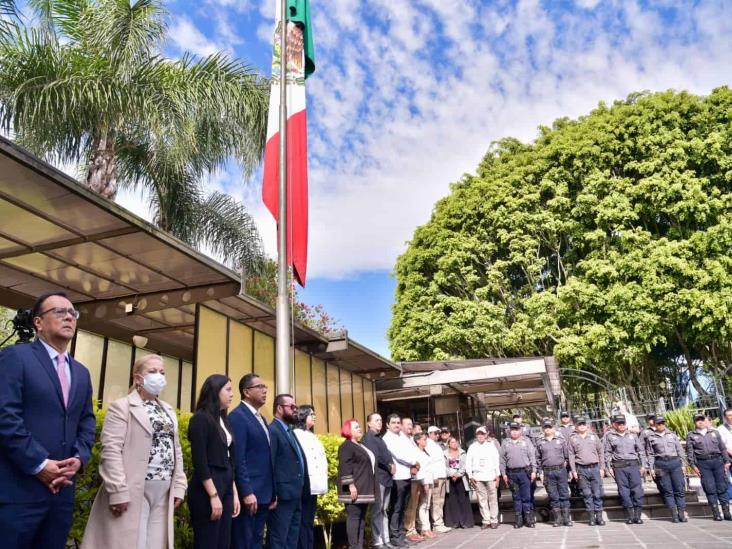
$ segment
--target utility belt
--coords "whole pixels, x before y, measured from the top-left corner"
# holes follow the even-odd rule
[[[563,465],[549,466],[542,467],[543,472],[560,470],[566,469],[565,465],[561,464]]]
[[[625,468],[634,466],[638,466],[639,464],[638,460],[613,460],[612,465],[615,468]]]
[[[599,467],[599,463],[595,463],[591,464],[576,464],[577,469],[592,469],[597,468]]]
[[[715,455],[710,455],[702,457],[703,456],[696,456],[695,460],[700,461],[708,461],[717,460],[721,458],[721,454],[713,454]]]
[[[661,456],[653,458],[656,461],[671,462],[676,461],[681,459],[680,456]]]
[[[522,467],[518,468],[508,468],[506,469],[508,473],[513,473],[524,472],[530,474],[531,472],[531,468],[529,467]]]

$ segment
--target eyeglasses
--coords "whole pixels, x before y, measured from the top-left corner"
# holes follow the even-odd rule
[[[293,403],[294,404],[282,404],[280,405],[284,408],[295,409],[295,411],[298,407],[297,405]]]
[[[268,388],[267,385],[263,384],[259,384],[255,385],[251,385],[247,387],[244,388],[246,389],[253,389],[264,390]]]
[[[69,315],[73,317],[76,321],[80,316],[80,312],[74,308],[70,308],[54,307],[56,308],[51,308],[38,314],[37,316],[41,317],[46,314],[51,313],[57,318],[63,318]]]

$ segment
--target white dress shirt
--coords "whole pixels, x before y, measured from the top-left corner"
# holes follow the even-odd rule
[[[399,434],[395,434],[387,430],[382,439],[392,455],[396,468],[394,475],[394,480],[408,480],[411,478],[410,467],[416,463],[414,446],[410,442],[409,438],[405,435]]]
[[[474,441],[468,449],[466,459],[466,473],[468,478],[480,481],[493,481],[500,476],[500,459],[498,451],[492,442],[487,440],[482,443]]]
[[[248,408],[258,421],[260,425],[264,431],[267,437],[268,443],[269,441],[271,445],[269,431],[265,424],[263,419],[260,413],[250,404],[243,400],[241,402]]]

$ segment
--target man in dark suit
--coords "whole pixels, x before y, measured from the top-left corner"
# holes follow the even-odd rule
[[[275,496],[273,466],[270,444],[269,428],[266,421],[258,411],[265,404],[267,396],[267,387],[255,373],[250,373],[241,378],[239,387],[242,403],[228,416],[237,447],[235,469],[235,476],[238,493],[242,500],[242,513],[233,521],[232,545],[233,549],[261,549],[263,545],[263,533],[269,510],[274,507]]]
[[[0,352],[0,520],[1,544],[4,549],[61,549],[65,547],[72,520],[74,499],[74,478],[78,470],[88,461],[95,438],[96,422],[92,407],[92,387],[88,370],[68,355],[67,348],[75,332],[78,313],[63,293],[41,295],[31,311],[38,338],[31,344],[20,344],[9,347]]]
[[[274,407],[274,418],[269,428],[272,460],[275,465],[274,469],[276,506],[270,513],[267,521],[269,549],[289,549],[297,547],[301,518],[302,494],[304,490],[310,491],[308,471],[304,453],[291,428],[295,422],[297,407],[293,397],[287,393],[275,396]]]
[[[393,475],[396,470],[391,454],[381,437],[381,431],[384,424],[380,414],[374,412],[367,416],[368,431],[364,437],[363,444],[375,455],[377,488],[379,495],[377,500],[372,506],[372,535],[374,548],[388,549],[394,546],[390,545],[388,511],[393,480]]]

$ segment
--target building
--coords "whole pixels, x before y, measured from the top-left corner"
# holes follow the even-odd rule
[[[95,194],[71,178],[6,139],[0,138],[0,305],[12,308],[29,307],[38,295],[53,290],[64,291],[80,311],[79,328],[70,352],[90,369],[97,399],[104,405],[128,392],[134,360],[147,352],[162,354],[169,383],[161,398],[189,412],[204,378],[213,373],[227,373],[235,383],[247,372],[256,371],[270,388],[270,400],[278,392],[275,383],[275,314],[270,307],[242,293],[239,275],[115,204]],[[318,412],[316,431],[338,433],[343,420],[353,416],[362,421],[376,407],[374,380],[388,373],[400,374],[398,366],[347,337],[333,341],[298,323],[294,329],[294,361],[291,389],[298,403],[312,403]],[[271,418],[271,405],[266,405],[264,413]]]

